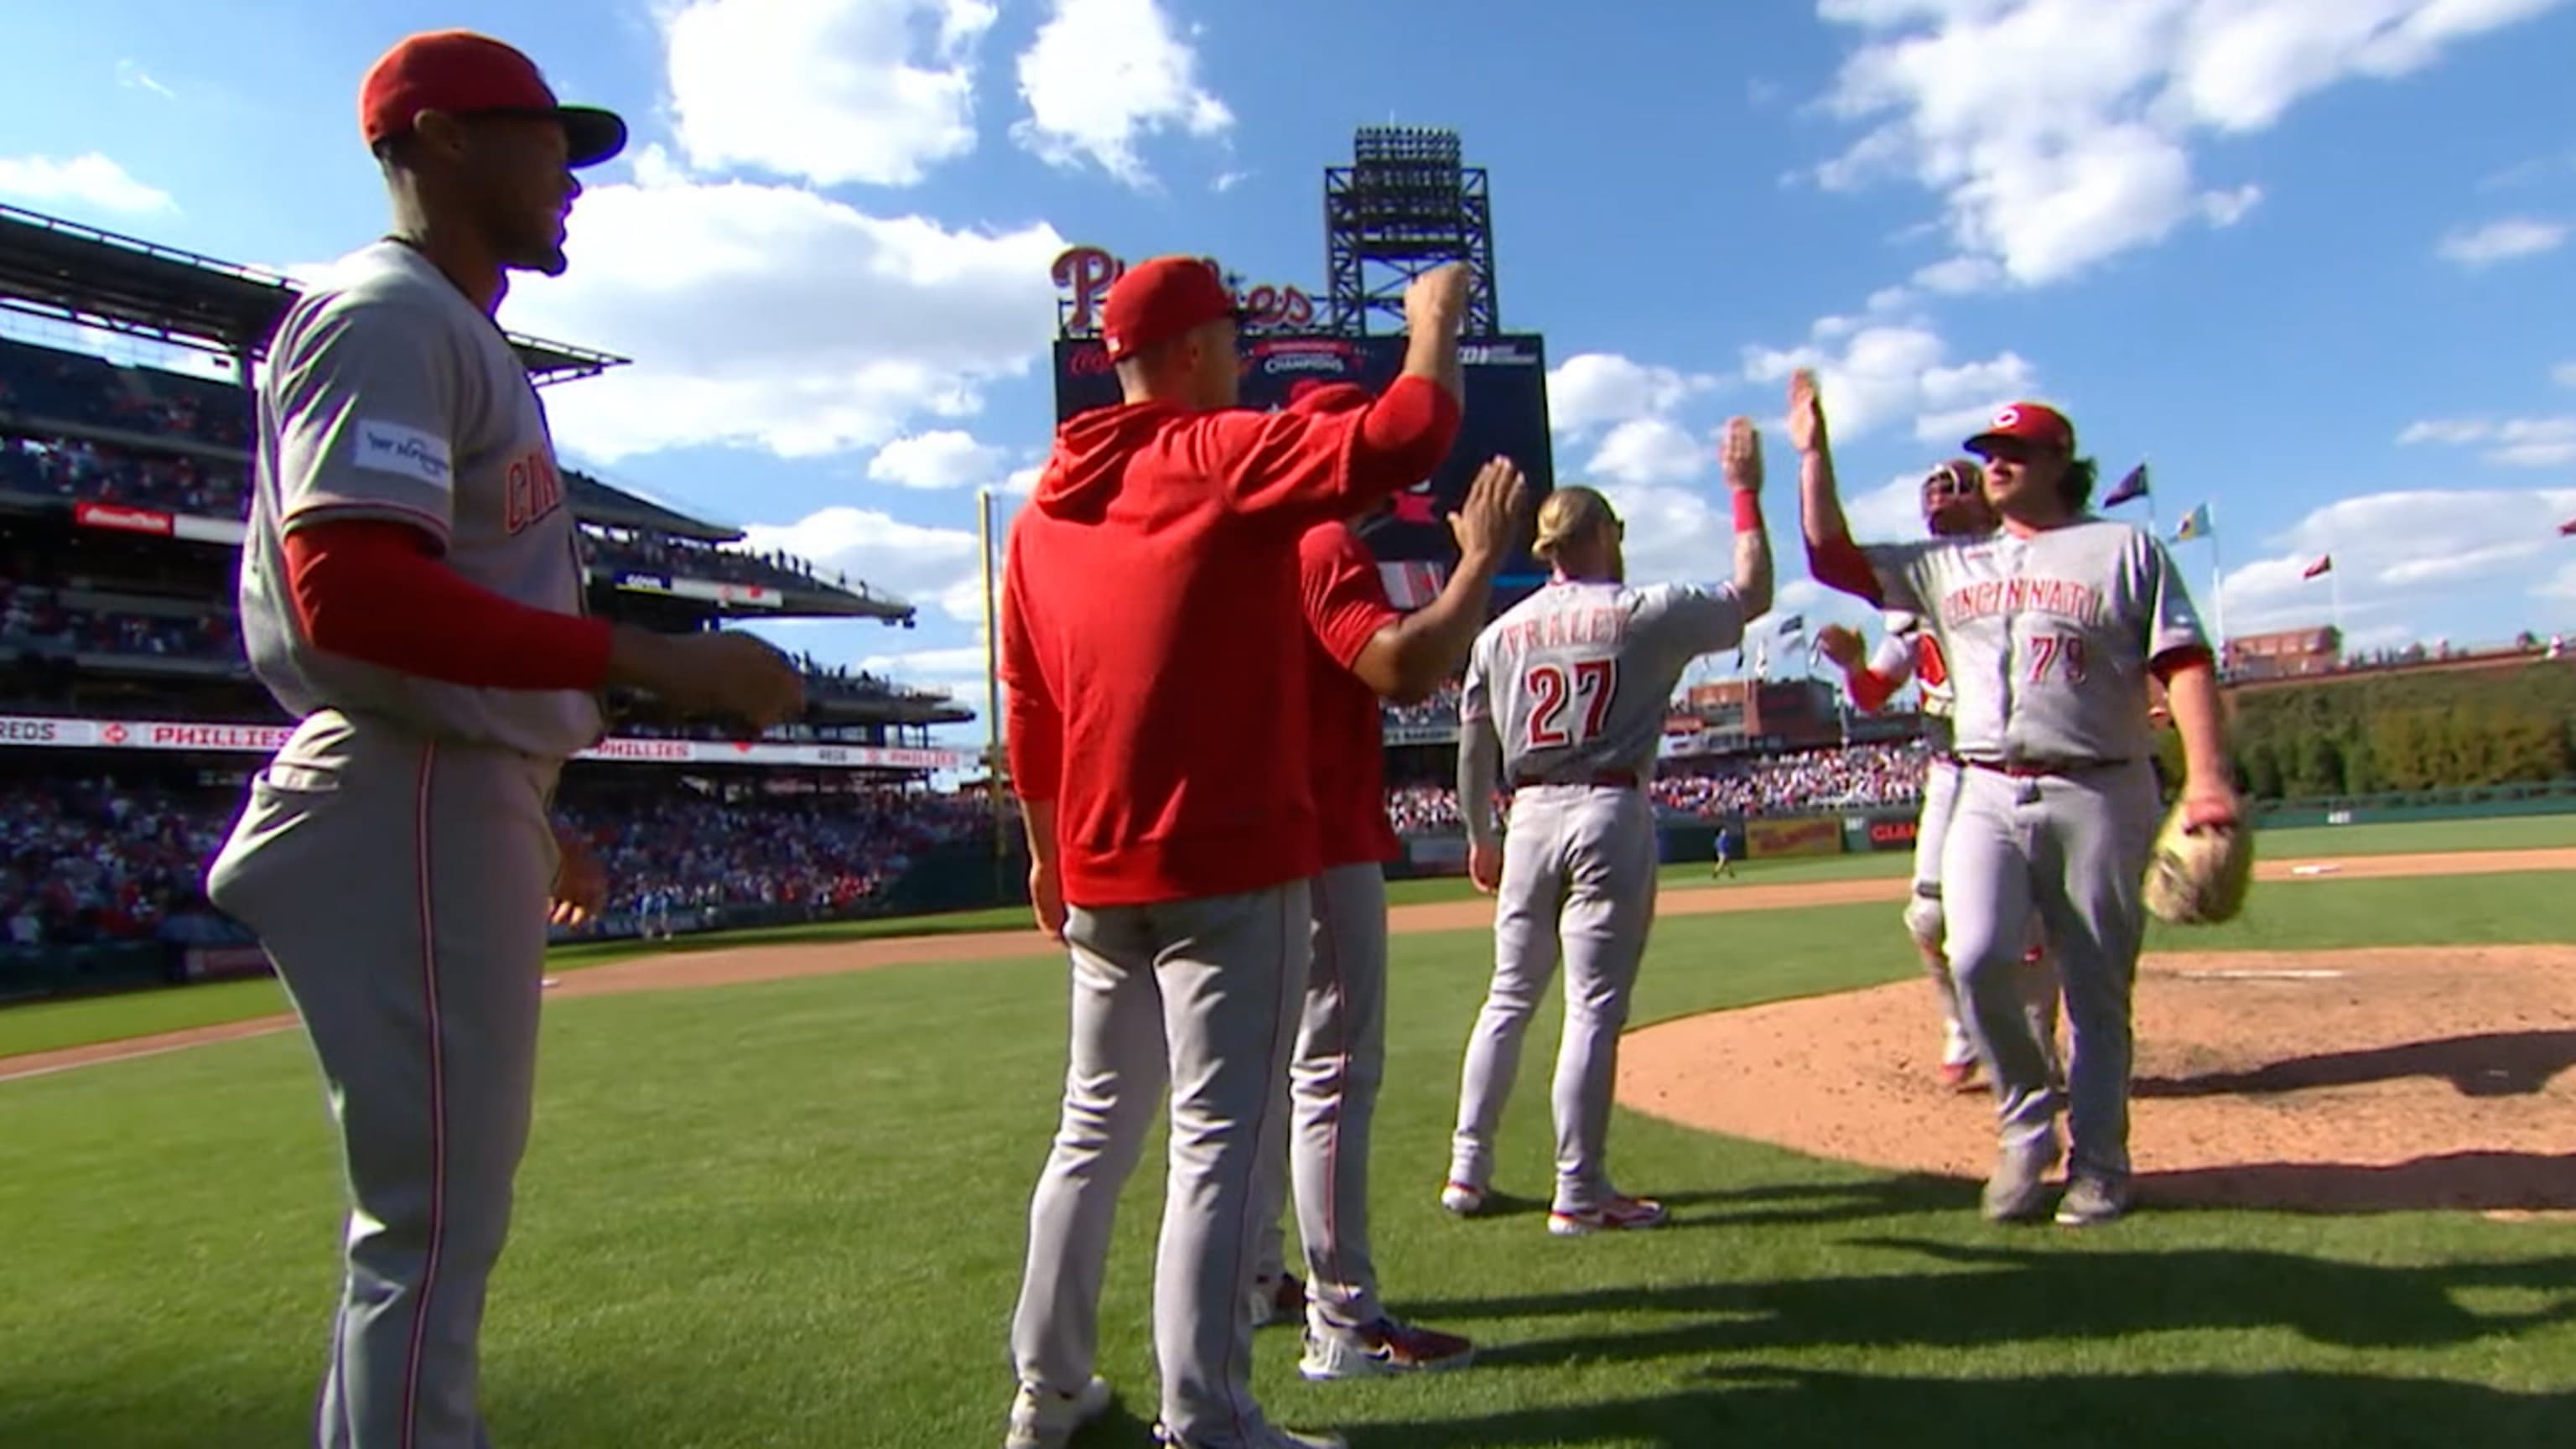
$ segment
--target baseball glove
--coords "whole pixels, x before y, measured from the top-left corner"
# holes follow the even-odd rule
[[[2144,886],[2144,903],[2156,918],[2171,925],[2202,925],[2222,923],[2240,914],[2250,887],[2255,852],[2251,831],[2241,826],[2189,831],[2179,801],[2169,812],[2155,839]]]

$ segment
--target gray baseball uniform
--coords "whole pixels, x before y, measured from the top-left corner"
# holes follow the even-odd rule
[[[1977,1054],[1952,972],[1943,954],[1944,922],[1940,877],[1941,854],[1955,813],[1962,767],[1954,756],[1951,720],[1956,697],[1938,636],[1921,615],[1900,611],[1889,615],[1890,630],[1869,667],[1898,689],[1910,680],[1919,684],[1930,755],[1925,764],[1913,862],[1912,896],[1903,914],[1907,930],[1925,956],[1925,966],[1939,1001],[1943,1020],[1942,1064],[1955,1070],[1974,1062]],[[2032,1034],[2047,1057],[2052,1082],[2059,1079],[2054,1043],[2060,998],[2055,966],[2044,958],[2040,925],[2034,916],[2022,974],[2022,992]]]
[[[212,901],[257,932],[312,1040],[340,1132],[352,1205],[345,1242],[345,1284],[316,1431],[323,1449],[479,1449],[486,1441],[475,1400],[485,1279],[503,1248],[530,1114],[548,900],[559,857],[548,811],[560,763],[600,737],[598,701],[579,692],[487,691],[416,678],[316,650],[299,628],[285,575],[284,534],[319,520],[390,518],[430,534],[462,577],[527,605],[572,614],[584,607],[575,536],[542,407],[515,353],[494,324],[417,251],[389,241],[353,253],[296,304],[279,327],[260,389],[254,494],[238,595],[249,660],[299,726],[251,785],[246,807],[207,875]]]
[[[2056,950],[2071,1033],[2067,1110],[2075,1168],[2118,1178],[2127,1175],[2131,988],[2144,930],[2140,885],[2161,807],[2152,768],[2147,682],[2153,661],[2207,645],[2195,609],[2167,553],[2149,533],[2129,525],[2088,517],[2023,539],[2005,532],[1971,541],[1895,545],[1866,549],[1887,606],[1933,616],[1955,688],[1955,749],[1965,768],[1941,860],[1947,956],[1968,1002],[1970,1027],[1993,1077],[2005,1145],[2022,1148],[2053,1139],[2060,1102],[2039,1043],[2030,1036],[2018,970],[2034,909]]]
[[[1746,621],[1734,588],[1556,581],[1487,625],[1471,652],[1461,695],[1461,732],[1486,737],[1486,749],[1461,748],[1460,804],[1474,842],[1491,845],[1493,779],[1477,777],[1498,742],[1504,780],[1513,790],[1496,921],[1496,973],[1467,1049],[1449,1180],[1482,1190],[1491,1180],[1493,1136],[1516,1076],[1523,1034],[1564,950],[1567,1004],[1552,1097],[1557,1144],[1554,1208],[1567,1214],[1597,1211],[1613,1194],[1605,1159],[1618,1045],[1656,902],[1658,852],[1654,813],[1648,792],[1674,689],[1692,659],[1739,646]]]

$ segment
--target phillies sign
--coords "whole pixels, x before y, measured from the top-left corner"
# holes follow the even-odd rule
[[[1101,248],[1080,245],[1065,251],[1054,260],[1051,275],[1062,296],[1059,327],[1064,336],[1089,336],[1099,331],[1101,308],[1112,285],[1126,271],[1127,263]],[[1296,287],[1267,284],[1246,288],[1242,275],[1228,272],[1212,259],[1206,260],[1219,274],[1239,309],[1247,314],[1246,330],[1295,330],[1311,326],[1318,312],[1312,297]]]

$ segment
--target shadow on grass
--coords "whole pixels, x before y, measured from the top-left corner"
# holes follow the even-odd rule
[[[2139,1180],[2141,1196],[2181,1207],[2249,1208],[2334,1213],[2431,1211],[2576,1210],[2576,1155],[2499,1151],[2468,1151],[2424,1157],[2389,1165],[2317,1163],[2256,1163],[2144,1174]]]
[[[2389,1267],[2256,1250],[2167,1248],[2148,1251],[2068,1251],[1881,1238],[1860,1240],[1853,1246],[1910,1252],[1927,1261],[1902,1273],[1615,1288],[1571,1293],[1441,1300],[1407,1306],[1424,1319],[1650,1316],[1668,1325],[1640,1333],[1585,1332],[1495,1345],[1478,1357],[1495,1365],[1558,1366],[1606,1360],[1638,1362],[1789,1350],[1943,1347],[1986,1348],[2018,1342],[2113,1341],[2153,1333],[2286,1328],[2315,1343],[2354,1349],[2433,1348],[2465,1344],[2576,1318],[2576,1257]],[[2463,1289],[2504,1289],[2551,1294],[2551,1305],[2522,1311],[2474,1313],[2456,1300]]]
[[[2404,1445],[2536,1445],[2576,1443],[2576,1402],[2564,1396],[2518,1394],[2460,1382],[2298,1372],[2231,1375],[2042,1376],[1969,1380],[1888,1377],[1759,1365],[1706,1375],[1709,1386],[1625,1401],[1511,1410],[1478,1417],[1378,1425],[1352,1434],[1353,1449],[1509,1449],[1513,1446],[1609,1445],[1693,1449],[1714,1445],[1849,1446],[1900,1442],[1909,1449],[1982,1448],[1996,1444],[2082,1445],[2092,1449],[2180,1444],[2288,1449]]]
[[[1785,1184],[1743,1189],[1652,1193],[1672,1214],[1668,1230],[1722,1227],[1828,1225],[1923,1213],[1955,1212],[1975,1207],[1977,1185],[1958,1179],[1921,1174],[1874,1178],[1843,1183]],[[1485,1207],[1475,1216],[1477,1221],[1524,1218],[1546,1214],[1550,1199],[1489,1191]]]
[[[2273,1062],[2253,1070],[2175,1078],[2141,1077],[2132,1088],[2139,1099],[2181,1099],[2236,1095],[2264,1095],[2428,1077],[2445,1080],[2462,1096],[2484,1098],[2536,1095],[2576,1063],[2576,1030],[2544,1030],[2476,1034],[2379,1048],[2326,1053]]]

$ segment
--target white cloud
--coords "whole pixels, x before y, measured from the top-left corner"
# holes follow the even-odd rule
[[[2508,218],[2472,228],[2457,228],[2443,236],[2436,250],[2441,257],[2466,268],[2479,269],[2506,261],[2522,259],[2554,251],[2566,242],[2570,229],[2566,224],[2523,218]]]
[[[115,214],[174,213],[178,208],[171,194],[135,179],[115,160],[94,151],[65,161],[41,156],[0,157],[0,193],[51,208],[74,203]]]
[[[2339,589],[2347,617],[2418,609],[2458,594],[2494,600],[2500,591],[2545,594],[2565,575],[2543,578],[2540,571],[2562,543],[2555,529],[2576,507],[2576,489],[2391,491],[2343,498],[2313,511],[2266,543],[2283,551],[2228,571],[2223,586],[2228,628],[2234,634],[2328,622]],[[2532,621],[2502,613],[2488,627],[2495,638],[2508,635]],[[2321,554],[2333,559],[2332,577],[2300,577]],[[2412,622],[2400,616],[2385,626],[2399,640],[2414,638]]]
[[[1933,292],[1951,294],[1969,293],[1991,289],[2003,280],[2002,269],[1990,258],[1979,256],[1958,256],[1922,268],[1913,277],[1916,284]],[[1879,310],[1879,299],[1873,297],[1872,310]],[[1891,297],[1891,306],[1897,298]]]
[[[948,489],[989,482],[1007,454],[1002,449],[977,442],[970,434],[954,430],[940,430],[897,438],[880,449],[867,468],[870,479],[916,489]]]
[[[673,125],[683,155],[700,168],[752,167],[821,184],[911,185],[935,165],[972,152],[975,51],[998,13],[991,0],[693,0],[669,13],[664,23]]]
[[[1587,465],[1587,472],[1598,479],[1629,484],[1656,484],[1685,482],[1707,471],[1711,459],[1710,446],[1704,446],[1682,427],[1665,418],[1633,418],[1612,427]]]
[[[2576,362],[2558,364],[2552,371],[2552,378],[2557,385],[2570,388],[2576,388]]]
[[[1043,356],[1054,329],[1050,264],[1065,242],[1043,221],[1005,232],[952,230],[921,216],[879,217],[800,189],[686,179],[653,147],[638,155],[635,181],[590,188],[573,211],[565,277],[520,277],[504,309],[509,326],[634,357],[638,363],[550,395],[560,437],[603,461],[680,445],[730,443],[794,458],[885,444],[922,416],[957,420],[979,412],[986,383],[1023,374]]]
[[[128,58],[119,60],[115,67],[116,82],[123,88],[146,90],[169,100],[178,100],[177,94],[142,68],[138,62]]]
[[[1032,465],[1012,472],[997,491],[1004,496],[1026,497],[1031,495],[1043,471],[1043,465]]]
[[[786,525],[754,524],[745,528],[743,546],[758,551],[780,550],[811,561],[823,572],[845,572],[853,579],[919,604],[933,605],[962,623],[981,620],[981,569],[977,558],[978,540],[974,530],[930,527],[903,522],[880,511],[835,504]]]
[[[2203,213],[2212,226],[2223,229],[2239,222],[2264,198],[2261,186],[2249,183],[2230,191],[2205,193],[2201,199]]]
[[[1910,181],[1943,197],[1949,235],[1965,256],[1992,259],[2011,282],[2034,286],[2063,281],[2122,253],[2161,241],[2187,221],[2232,225],[2261,194],[2249,185],[2205,191],[2195,175],[2192,146],[2203,133],[2249,133],[2269,128],[2296,101],[2354,77],[2388,78],[2420,70],[2454,43],[2537,16],[2561,0],[2009,0],[1818,0],[1819,15],[1862,33],[1827,99],[1829,110],[1868,129],[1816,174],[1825,186],[1849,190],[1885,177]]]
[[[1756,383],[1777,383],[1801,367],[1817,371],[1832,432],[1837,439],[1856,438],[1899,419],[1912,419],[1915,436],[1923,440],[1954,440],[2006,403],[2030,396],[2036,391],[2035,368],[2010,350],[1980,361],[1950,364],[1945,342],[1925,325],[1907,323],[1864,326],[1843,336],[1821,335],[1806,345],[1789,349],[1746,348],[1745,376]]]
[[[1202,139],[1225,135],[1235,123],[1230,109],[1199,83],[1196,50],[1178,33],[1159,0],[1051,0],[1051,13],[1017,63],[1019,89],[1029,113],[1012,127],[1013,139],[1049,164],[1075,168],[1088,161],[1129,186],[1148,187],[1154,179],[1136,149],[1144,137],[1175,130]]]
[[[1641,364],[1614,353],[1582,353],[1570,357],[1550,370],[1546,378],[1551,426],[1559,433],[1580,435],[1602,426],[1642,419],[1667,417],[1690,398],[1718,387],[1718,378],[1704,374],[1686,374],[1671,368]]]
[[[1926,532],[1922,519],[1921,497],[1923,473],[1908,473],[1864,493],[1843,498],[1846,523],[1852,537],[1863,542],[1890,542],[1923,537]]]
[[[2505,466],[2553,467],[2576,462],[2576,415],[2538,418],[2497,419],[2443,419],[2419,421],[2406,428],[2397,439],[2402,446],[2432,443],[2455,445],[2480,445],[2484,461]]]

